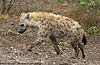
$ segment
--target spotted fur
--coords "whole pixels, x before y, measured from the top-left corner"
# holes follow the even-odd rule
[[[82,28],[82,27],[78,22],[73,20],[73,19],[63,16],[54,14],[53,13],[39,12],[29,12],[27,13],[22,13],[20,18],[20,22],[18,28],[17,32],[18,31],[20,33],[21,33],[25,32],[28,28],[29,27],[33,26],[38,27],[38,33],[36,34],[37,36],[37,38],[34,42],[34,43],[29,46],[28,50],[30,50],[35,46],[33,45],[37,45],[46,41],[51,40],[51,41],[53,44],[53,46],[55,50],[57,53],[58,54],[60,54],[60,49],[59,49],[57,41],[61,39],[66,41],[70,40],[70,43],[73,48],[74,48],[75,52],[75,57],[78,57],[79,52],[79,48],[81,51],[84,59],[85,55],[83,50],[83,46],[82,44],[83,42],[85,46],[86,42],[86,34]]]

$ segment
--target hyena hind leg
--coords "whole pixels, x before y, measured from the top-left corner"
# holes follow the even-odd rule
[[[79,53],[79,49],[77,45],[74,43],[76,42],[72,43],[71,42],[71,46],[74,48],[75,54],[75,58],[78,58]]]
[[[83,48],[83,44],[82,46],[79,42],[78,48],[79,47],[82,53],[82,57],[85,58],[84,49]]]

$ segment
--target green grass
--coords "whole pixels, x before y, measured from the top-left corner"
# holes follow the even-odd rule
[[[64,0],[51,0],[51,3],[53,3],[53,5],[58,5],[66,1]]]
[[[0,21],[1,21],[5,20],[9,18],[9,15],[1,15],[0,13]]]

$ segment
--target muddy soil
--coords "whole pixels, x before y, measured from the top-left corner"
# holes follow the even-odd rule
[[[81,53],[80,52],[79,59],[70,58],[74,56],[74,52],[73,48],[68,44],[68,45],[63,44],[66,42],[64,42],[61,44],[59,44],[60,49],[62,53],[63,54],[57,55],[55,52],[53,47],[51,43],[42,44],[34,47],[32,50],[32,52],[30,52],[26,50],[28,45],[32,43],[33,42],[34,42],[36,36],[36,32],[32,32],[34,31],[31,29],[30,29],[23,34],[20,34],[16,32],[16,28],[18,24],[18,18],[17,17],[13,18],[4,22],[0,22],[0,63],[1,63],[0,65],[6,63],[11,63],[10,65],[12,64],[13,65],[17,65],[21,63],[26,63],[26,65],[100,65],[100,37],[98,36],[94,36],[96,37],[89,36],[88,41],[88,42],[84,48],[86,57],[85,59],[82,59]],[[8,65],[10,64],[6,64]]]

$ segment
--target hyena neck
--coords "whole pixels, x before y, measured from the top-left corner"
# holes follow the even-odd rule
[[[36,21],[33,25],[33,26],[38,28],[38,30],[42,30],[41,21]]]

